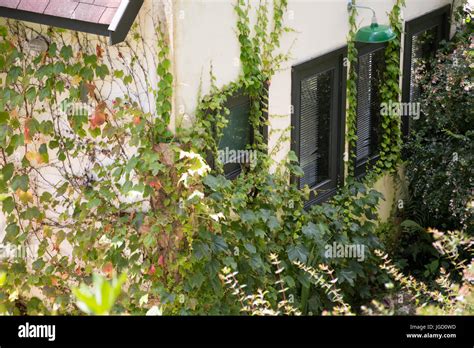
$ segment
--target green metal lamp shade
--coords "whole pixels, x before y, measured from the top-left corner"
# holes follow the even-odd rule
[[[374,23],[369,26],[363,27],[356,33],[355,41],[365,43],[382,43],[386,42],[391,41],[396,38],[396,34],[395,34],[390,26],[383,25],[379,25],[376,23]]]

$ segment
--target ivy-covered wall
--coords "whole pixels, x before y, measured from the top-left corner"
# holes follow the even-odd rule
[[[237,80],[241,70],[240,49],[235,30],[236,14],[233,7],[234,1],[230,0],[214,2],[180,0],[175,3],[175,35],[174,39],[176,83],[175,97],[177,117],[187,123],[192,123],[195,108],[198,102],[198,89],[204,95],[210,92],[211,87],[209,72],[212,67],[216,85],[220,87]],[[294,30],[282,36],[280,48],[276,52],[290,55],[288,59],[272,78],[269,90],[269,149],[277,162],[285,159],[290,149],[290,138],[292,103],[291,98],[291,67],[347,45],[348,34],[350,30],[346,1],[309,1],[289,0],[283,22]],[[406,0],[406,6],[402,11],[403,18],[410,20],[452,2],[449,0]],[[385,177],[377,181],[375,185],[388,199],[380,205],[381,218],[388,217],[393,206],[392,198],[396,195],[391,178]],[[358,3],[375,8],[380,23],[387,23],[395,1],[380,1],[369,0]],[[360,10],[355,23],[360,26],[370,24],[371,15],[370,11]],[[250,11],[250,20],[254,21],[259,1],[251,1],[254,11]]]
[[[173,112],[170,122],[171,128],[175,128],[176,123],[187,125],[193,122],[198,101],[198,90],[203,95],[208,94],[211,88],[209,73],[212,65],[216,86],[223,86],[237,79],[242,69],[240,58],[240,46],[237,38],[235,24],[237,20],[233,0],[216,1],[196,0],[157,1],[146,0],[136,23],[140,25],[129,35],[141,35],[147,44],[129,48],[124,44],[111,48],[109,52],[112,56],[121,53],[126,62],[131,55],[127,53],[132,50],[143,59],[141,68],[148,72],[147,78],[150,85],[157,85],[159,78],[156,74],[154,52],[149,48],[157,46],[153,20],[164,23],[171,57],[174,82]],[[349,28],[346,1],[308,1],[290,0],[284,17],[284,23],[295,30],[282,36],[279,53],[290,53],[290,59],[283,64],[282,69],[273,76],[269,90],[269,151],[274,151],[274,157],[278,162],[286,157],[290,149],[289,131],[291,126],[291,67],[295,65],[346,45]],[[410,20],[452,2],[448,0],[407,0],[403,13],[404,20]],[[383,177],[375,183],[374,187],[383,193],[387,200],[381,203],[380,212],[382,219],[388,217],[393,206],[392,197],[396,196],[393,180],[389,177]],[[145,108],[154,108],[147,85],[127,86],[129,92]],[[367,0],[364,5],[372,6],[376,11],[380,22],[388,22],[388,13],[392,8],[394,2]],[[357,18],[357,25],[368,25],[371,14],[361,10]],[[104,84],[104,89],[110,89],[110,96],[123,94],[123,87]],[[95,35],[87,35],[87,44],[92,51],[100,40]],[[256,14],[254,10],[250,14],[250,20],[255,19]],[[252,1],[255,8],[260,1]],[[0,223],[0,231],[4,222],[2,217]],[[6,21],[0,18],[0,23]]]
[[[70,277],[77,282],[99,270],[108,275],[128,269],[129,292],[128,307],[131,313],[141,313],[159,301],[169,303],[171,313],[208,312],[209,307],[221,307],[222,288],[217,273],[223,268],[242,272],[251,287],[270,282],[263,276],[272,272],[263,256],[270,252],[283,255],[285,260],[316,265],[323,258],[318,251],[331,240],[344,242],[367,240],[367,247],[374,249],[378,242],[372,236],[377,221],[376,208],[381,194],[360,184],[349,185],[334,197],[334,205],[315,205],[310,213],[303,209],[305,192],[287,184],[288,173],[302,174],[292,153],[276,175],[267,174],[271,160],[261,152],[272,151],[272,143],[284,145],[274,157],[286,156],[289,139],[274,131],[278,125],[289,121],[292,106],[278,115],[273,104],[290,96],[291,86],[285,80],[293,64],[323,53],[315,38],[305,47],[307,56],[295,57],[291,48],[302,33],[288,22],[298,21],[297,13],[286,0],[262,1],[257,9],[248,7],[245,0],[223,2],[234,15],[226,21],[204,2],[163,2],[162,12],[144,11],[143,16],[152,15],[149,27],[140,21],[123,46],[109,47],[103,40],[46,28],[31,28],[14,21],[5,28],[0,27],[0,66],[7,75],[7,88],[1,88],[2,158],[2,209],[7,215],[6,241],[18,246],[30,240],[38,245],[37,258],[31,264],[33,277],[25,277],[30,265],[23,260],[7,269],[8,312],[19,313],[28,299],[28,313],[43,312],[43,304],[19,293],[39,289],[48,294],[44,306],[70,312]],[[247,175],[232,181],[213,174],[201,155],[214,150],[226,122],[224,104],[229,95],[243,88],[250,98],[250,122],[257,134],[253,149],[259,151],[257,168],[250,166]],[[351,293],[367,282],[370,272],[342,259],[336,275]],[[309,282],[290,276],[285,282],[294,288],[305,312],[321,307],[311,295]],[[46,51],[34,56],[28,54],[28,42],[36,33],[40,29],[52,42]],[[333,15],[346,19],[346,29],[340,31],[342,45],[352,38],[357,18],[348,16],[344,8]],[[264,147],[259,127],[268,103],[270,107],[270,150]],[[185,115],[192,121],[195,112],[197,123],[190,133],[180,128],[176,138],[168,127]],[[78,103],[86,96],[94,108],[86,113],[60,109],[63,101]],[[384,91],[384,97],[398,95],[398,69],[387,69],[387,78],[391,83]],[[328,30],[313,20],[315,32],[306,32],[306,37],[317,32],[329,45]],[[398,0],[394,0],[390,18],[400,31]],[[388,150],[381,165],[388,169],[398,151]],[[61,181],[50,182],[52,173],[44,175],[46,168],[57,171]],[[398,54],[386,58],[393,65],[399,65]],[[384,177],[378,184],[391,188],[395,186]],[[350,62],[354,63],[355,47],[350,44]],[[280,43],[280,37],[289,37],[288,48]],[[218,30],[210,26],[219,20],[224,29]],[[353,104],[349,104],[348,117],[354,119]],[[280,265],[277,256],[271,256],[271,265]],[[270,81],[270,100],[263,94]],[[203,22],[208,35],[199,35]],[[235,39],[238,50],[228,50]],[[396,141],[386,140],[385,144],[398,146]],[[222,314],[236,306],[232,301]],[[394,41],[391,52],[400,52]],[[281,127],[281,133],[287,134],[290,127]],[[194,6],[192,12],[178,5]],[[275,4],[271,12],[264,4]],[[275,295],[286,290],[273,289]],[[353,87],[348,99],[355,96]],[[369,291],[360,290],[367,298]]]
[[[158,39],[156,30],[158,23],[162,26],[168,45],[172,47],[173,28],[172,1],[165,0],[161,1],[146,0],[128,36],[127,41],[114,46],[110,46],[106,37],[58,29],[58,37],[49,38],[49,31],[48,27],[28,22],[18,22],[30,29],[26,30],[21,27],[15,28],[16,22],[0,18],[0,25],[10,26],[13,32],[18,31],[16,44],[25,40],[34,39],[39,36],[44,36],[53,43],[69,43],[74,47],[73,52],[80,59],[79,54],[86,56],[100,53],[109,71],[122,70],[118,75],[108,76],[104,79],[97,79],[97,92],[111,100],[124,95],[130,96],[130,100],[136,102],[147,112],[154,112],[156,107],[152,87],[158,85],[160,78],[157,73],[157,54]],[[32,181],[43,177],[54,186],[61,182],[56,169],[45,166],[30,174]],[[90,178],[93,164],[86,158],[71,158],[71,167],[77,170],[77,174]],[[50,111],[46,108],[42,110],[39,106],[34,115],[40,120],[44,120],[61,110]],[[0,240],[3,240],[5,234],[6,220],[4,213],[0,211]],[[15,163],[20,163],[25,152],[19,151],[13,155]],[[0,73],[0,87],[6,83],[6,73]],[[49,157],[50,161],[57,161],[57,152],[50,152]],[[135,150],[127,148],[126,153],[133,154]],[[68,93],[62,93],[57,98],[66,97]],[[113,161],[109,158],[105,158],[104,164]],[[92,105],[94,101],[89,99],[86,104]],[[29,52],[31,59],[36,53]],[[128,199],[135,200],[131,195]],[[173,115],[171,122],[175,119]]]

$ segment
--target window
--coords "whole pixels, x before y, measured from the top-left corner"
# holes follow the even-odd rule
[[[249,167],[256,160],[257,152],[249,146],[255,142],[256,136],[254,129],[249,119],[251,107],[251,100],[249,96],[240,91],[227,98],[225,106],[229,111],[227,118],[228,122],[217,145],[218,155],[217,159],[210,151],[207,155],[207,161],[211,168],[215,169],[216,161],[223,162],[224,175],[230,180],[237,178],[244,169]],[[262,137],[265,144],[268,140],[268,125],[267,127],[268,116],[268,112],[262,112],[261,116],[259,132]],[[265,83],[263,94],[268,95],[269,82]],[[216,130],[214,126],[212,132],[216,138]]]
[[[242,172],[242,168],[247,165],[248,159],[243,154],[242,150],[247,150],[248,146],[253,142],[253,133],[249,118],[250,110],[250,97],[239,94],[228,99],[226,107],[229,109],[230,113],[228,117],[228,123],[226,127],[223,131],[223,135],[218,145],[218,149],[220,152],[224,167],[224,174],[229,179],[234,179]]]
[[[345,106],[345,86],[346,74],[343,63],[347,48],[344,48],[294,67],[292,79],[292,103],[294,108],[292,118],[292,149],[299,158],[300,165],[304,172],[304,177],[292,179],[301,189],[307,184],[313,192],[306,206],[326,200],[335,193],[338,185],[343,179],[344,120]]]
[[[379,154],[379,149],[382,136],[381,131],[381,100],[380,89],[385,69],[385,45],[367,44],[359,47],[359,54],[357,68],[357,133],[355,175],[357,177],[363,176],[367,171],[368,167],[377,161]]]
[[[406,23],[403,83],[403,102],[408,103],[414,103],[418,102],[423,89],[416,83],[416,74],[417,70],[423,61],[427,61],[434,56],[441,41],[449,39],[449,28],[450,6],[446,6],[442,8]],[[403,133],[405,136],[409,134],[410,124],[408,117],[403,117],[402,123]]]

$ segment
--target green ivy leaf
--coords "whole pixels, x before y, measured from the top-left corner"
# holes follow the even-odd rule
[[[19,75],[20,77],[22,73],[22,69],[20,67],[16,67],[16,66],[10,68],[7,75],[7,83],[10,84],[15,83],[18,79]]]
[[[275,231],[281,227],[280,224],[280,223],[276,216],[270,216],[269,221],[268,219],[267,225],[271,231]]]
[[[101,79],[105,79],[105,77],[109,75],[109,69],[107,65],[103,64],[103,65],[97,67],[96,70],[96,75]]]
[[[73,54],[72,47],[70,46],[63,46],[61,49],[60,55],[63,59],[67,61],[72,58]]]
[[[14,171],[14,167],[13,163],[8,163],[2,168],[1,175],[2,173],[2,178],[5,182],[11,179],[13,175]]]
[[[15,176],[12,181],[11,186],[12,190],[15,191],[19,189],[25,192],[28,190],[29,186],[29,179],[27,175],[23,175],[19,176]]]
[[[299,261],[303,263],[306,263],[309,253],[306,247],[302,244],[299,244],[288,247],[287,252],[290,261]]]
[[[49,161],[49,156],[47,146],[44,142],[40,147],[39,149],[39,153],[41,157],[42,162],[44,163],[48,163]],[[45,133],[47,132],[42,132]]]
[[[155,247],[157,243],[157,241],[154,235],[155,234],[149,233],[145,235],[143,239],[143,244],[144,242],[145,247],[150,249]]]
[[[340,283],[347,282],[352,286],[354,285],[354,281],[357,276],[356,275],[353,271],[343,269],[336,272],[339,284]]]
[[[251,245],[253,244],[247,243],[245,244],[244,245],[245,249],[250,253],[252,254],[256,253],[257,250],[256,250],[255,246]]]
[[[6,237],[6,240],[13,243],[17,238],[18,235],[20,231],[18,224],[12,223],[7,226],[5,230],[6,234],[5,239]]]
[[[32,266],[35,271],[39,271],[43,269],[45,265],[45,263],[41,257],[34,262],[33,261]]]
[[[0,112],[0,125],[2,125],[7,124],[10,118],[9,113],[7,112]]]
[[[7,275],[5,272],[0,272],[0,287],[1,287],[6,283]],[[0,28],[1,30],[1,26]]]
[[[41,214],[38,208],[36,207],[30,207],[23,213],[23,217],[28,220],[31,220],[39,218]]]
[[[204,243],[200,242],[196,242],[193,246],[194,256],[197,260],[200,260],[204,258],[208,258],[210,255],[210,249],[208,245]]]
[[[13,211],[15,207],[15,203],[12,197],[7,197],[1,202],[2,204],[2,209],[4,213],[9,214]]]
[[[212,239],[211,250],[215,253],[216,253],[228,250],[228,246],[227,244],[222,236],[214,235],[213,235],[211,239]]]

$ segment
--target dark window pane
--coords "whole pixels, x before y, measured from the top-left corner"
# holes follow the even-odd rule
[[[333,105],[332,104],[334,74],[334,70],[329,70],[323,73],[318,74],[302,80],[301,85],[301,96],[300,143],[300,163],[305,175],[300,181],[300,187],[308,186],[313,187],[329,179],[330,141],[330,122]]]
[[[385,67],[385,63],[384,50],[382,49],[364,55],[359,58],[358,77],[358,94],[357,117],[357,164],[364,163],[378,154],[381,137],[381,128],[380,119],[381,101],[380,88]]]
[[[228,117],[228,123],[223,132],[223,135],[219,143],[218,149],[222,152],[236,150],[234,151],[247,150],[247,145],[251,144],[251,125],[249,120],[250,106],[250,101],[248,97],[238,97],[238,98],[230,101],[231,105],[228,106],[230,113]],[[224,172],[228,179],[233,179],[238,176],[242,168],[242,159],[237,159],[229,164],[224,161]]]
[[[224,130],[222,137],[219,144],[219,149],[224,151],[227,147],[230,150],[245,150],[251,139],[250,138],[251,126],[249,121],[250,103],[248,99],[244,97],[244,100],[230,108],[230,114],[228,118],[229,122]]]

